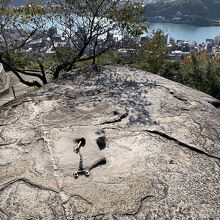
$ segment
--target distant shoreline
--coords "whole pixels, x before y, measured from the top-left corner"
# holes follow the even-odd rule
[[[205,26],[207,27],[201,26],[197,26],[189,24],[185,24],[181,23],[182,24],[154,21],[156,22],[150,22],[150,21],[145,23],[149,26],[148,33],[145,34],[147,35],[151,35],[153,30],[161,29],[163,32],[176,40],[184,40],[190,42],[190,43],[195,42],[200,43],[205,42],[206,39],[214,39],[215,36],[220,36],[220,26]]]
[[[200,25],[200,24],[193,23],[181,21],[175,21],[161,20],[153,19],[149,19],[145,21],[142,22],[145,23],[158,22],[162,23],[177,24],[183,24],[192,26],[203,27],[219,27],[220,25],[220,24],[214,23],[214,22],[210,24],[205,25],[205,24]]]

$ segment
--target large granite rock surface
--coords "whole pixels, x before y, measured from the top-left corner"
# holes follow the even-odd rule
[[[0,109],[0,220],[42,219],[46,220],[55,219],[150,219],[220,219],[220,102],[205,94],[152,74],[137,70],[124,67],[105,66],[96,71],[90,68],[72,73],[36,91],[32,94],[26,95],[9,103]],[[91,171],[89,178],[83,175],[75,179],[73,173],[78,170],[80,158],[78,154],[73,151],[80,139],[83,143],[81,150],[83,167]]]

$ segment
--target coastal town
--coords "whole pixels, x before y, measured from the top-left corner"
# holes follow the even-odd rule
[[[205,41],[201,43],[194,42],[190,43],[188,41],[180,40],[176,40],[173,38],[172,37],[168,38],[167,39],[168,54],[168,58],[172,60],[180,60],[187,56],[191,55],[192,53],[196,54],[200,54],[204,52],[207,52],[210,56],[214,56],[216,57],[220,56],[220,36],[216,36],[212,38],[214,39],[205,39]]]
[[[71,38],[71,39],[63,33],[61,34],[55,27],[43,32],[39,31],[38,36],[31,40],[25,45],[17,50],[17,52],[26,53],[33,53],[38,51],[49,56],[54,56],[52,55],[56,53],[55,49],[61,49],[68,50],[72,48],[72,42],[77,42],[78,45],[80,45],[81,40],[80,40],[83,33],[83,30],[79,28]],[[200,54],[206,52],[211,56],[217,57],[220,56],[220,36],[215,36],[211,39],[205,39],[205,41],[201,43],[194,42],[190,42],[180,39],[175,39],[171,37],[168,34],[164,36],[164,43],[167,48],[167,59],[172,60],[180,60],[192,54]],[[125,56],[130,53],[139,50],[147,42],[151,40],[151,36],[140,36],[132,37],[126,34],[122,35],[116,35],[109,33],[105,41],[100,40],[100,44],[105,44],[105,47],[112,45],[111,49],[120,55]],[[85,51],[84,56],[89,56],[93,52],[93,48],[91,44]],[[8,35],[8,39],[11,38],[12,40],[16,39],[16,32],[12,30]],[[0,34],[0,45],[3,46],[5,42],[4,43],[4,39]],[[99,47],[96,48],[99,49]]]
[[[22,47],[17,49],[17,52],[26,53],[33,53],[38,51],[49,56],[53,56],[56,52],[56,49],[69,50],[74,48],[75,43],[80,47],[83,43],[81,37],[84,33],[84,29],[79,27],[72,36],[60,32],[59,27],[54,27],[47,30],[39,31],[35,35],[39,36],[29,40],[29,43],[27,43]],[[169,32],[168,34],[164,33],[165,37],[164,42],[167,48],[167,60],[175,60],[177,61],[185,58],[193,53],[196,54],[200,54],[206,52],[211,56],[217,57],[220,56],[220,34],[204,40],[204,42],[188,41],[185,39],[176,39],[172,37]],[[107,41],[101,40],[99,41],[100,47],[108,48],[112,44],[111,49],[115,52],[122,56],[126,56],[130,53],[137,51],[142,48],[145,43],[150,41],[151,38],[149,33],[145,33],[144,35],[140,36],[132,37],[124,33],[118,34],[108,32]],[[182,20],[190,19],[190,16],[180,11],[177,11],[168,19],[161,15],[153,17],[149,16],[150,21],[154,21],[178,23]],[[9,30],[7,38],[16,42],[17,39],[20,38],[21,30],[17,31]],[[145,4],[149,6],[149,5],[153,6],[158,4],[162,1],[158,0],[133,0],[136,2],[143,3],[143,8]],[[92,45],[89,45],[84,52],[84,56],[90,56],[93,52],[94,49]],[[9,7],[13,8],[16,7],[23,7],[23,0],[18,4],[12,1],[9,1]],[[0,50],[4,45],[6,43],[4,37],[0,34]],[[220,20],[216,19],[215,22],[220,23]],[[126,1],[120,0],[121,4]],[[99,51],[99,46],[97,46],[97,50]],[[17,33],[20,36],[16,36]]]

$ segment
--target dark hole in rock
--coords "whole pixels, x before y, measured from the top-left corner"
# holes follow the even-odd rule
[[[118,111],[113,111],[114,116],[115,115],[118,115],[119,114]]]
[[[175,164],[174,160],[170,160],[169,163],[170,164]]]
[[[104,136],[100,137],[99,137],[96,141],[97,144],[100,150],[101,150],[105,149],[106,145],[106,137]]]
[[[85,138],[79,138],[75,139],[75,141],[78,145],[81,141],[81,145],[83,148],[86,144],[86,142]]]

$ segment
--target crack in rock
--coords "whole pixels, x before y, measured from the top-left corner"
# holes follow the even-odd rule
[[[42,190],[51,191],[55,193],[57,193],[59,192],[51,188],[45,187],[41,185],[34,183],[29,180],[25,178],[18,178],[20,179],[16,179],[12,181],[6,183],[1,186],[0,191],[3,191],[4,190],[13,184],[17,182],[23,182],[28,185],[32,187],[37,188]]]
[[[143,204],[144,201],[150,198],[154,198],[156,196],[152,195],[148,195],[146,196],[142,198],[141,198],[139,207],[138,208],[135,212],[131,213],[127,213],[124,215],[132,215],[133,216],[139,213],[142,208]]]
[[[184,147],[194,152],[204,155],[208,156],[210,158],[220,160],[220,158],[216,156],[210,154],[204,151],[199,149],[194,146],[187,144],[175,138],[164,133],[160,131],[152,130],[143,130],[145,131],[152,134],[158,135],[169,140],[173,141],[179,145]]]
[[[110,124],[112,124],[120,122],[128,116],[128,113],[127,112],[123,114],[118,117],[114,118],[111,120],[101,123],[101,125]]]
[[[119,219],[117,220],[121,219],[122,216],[125,216],[123,217],[128,216],[126,217],[130,216],[134,216],[138,214],[141,210],[143,206],[144,201],[150,198],[155,198],[155,196],[153,195],[148,195],[144,197],[140,200],[139,205],[139,207],[134,212],[130,213],[129,212],[121,215],[115,214],[117,215],[113,215],[114,219]]]

